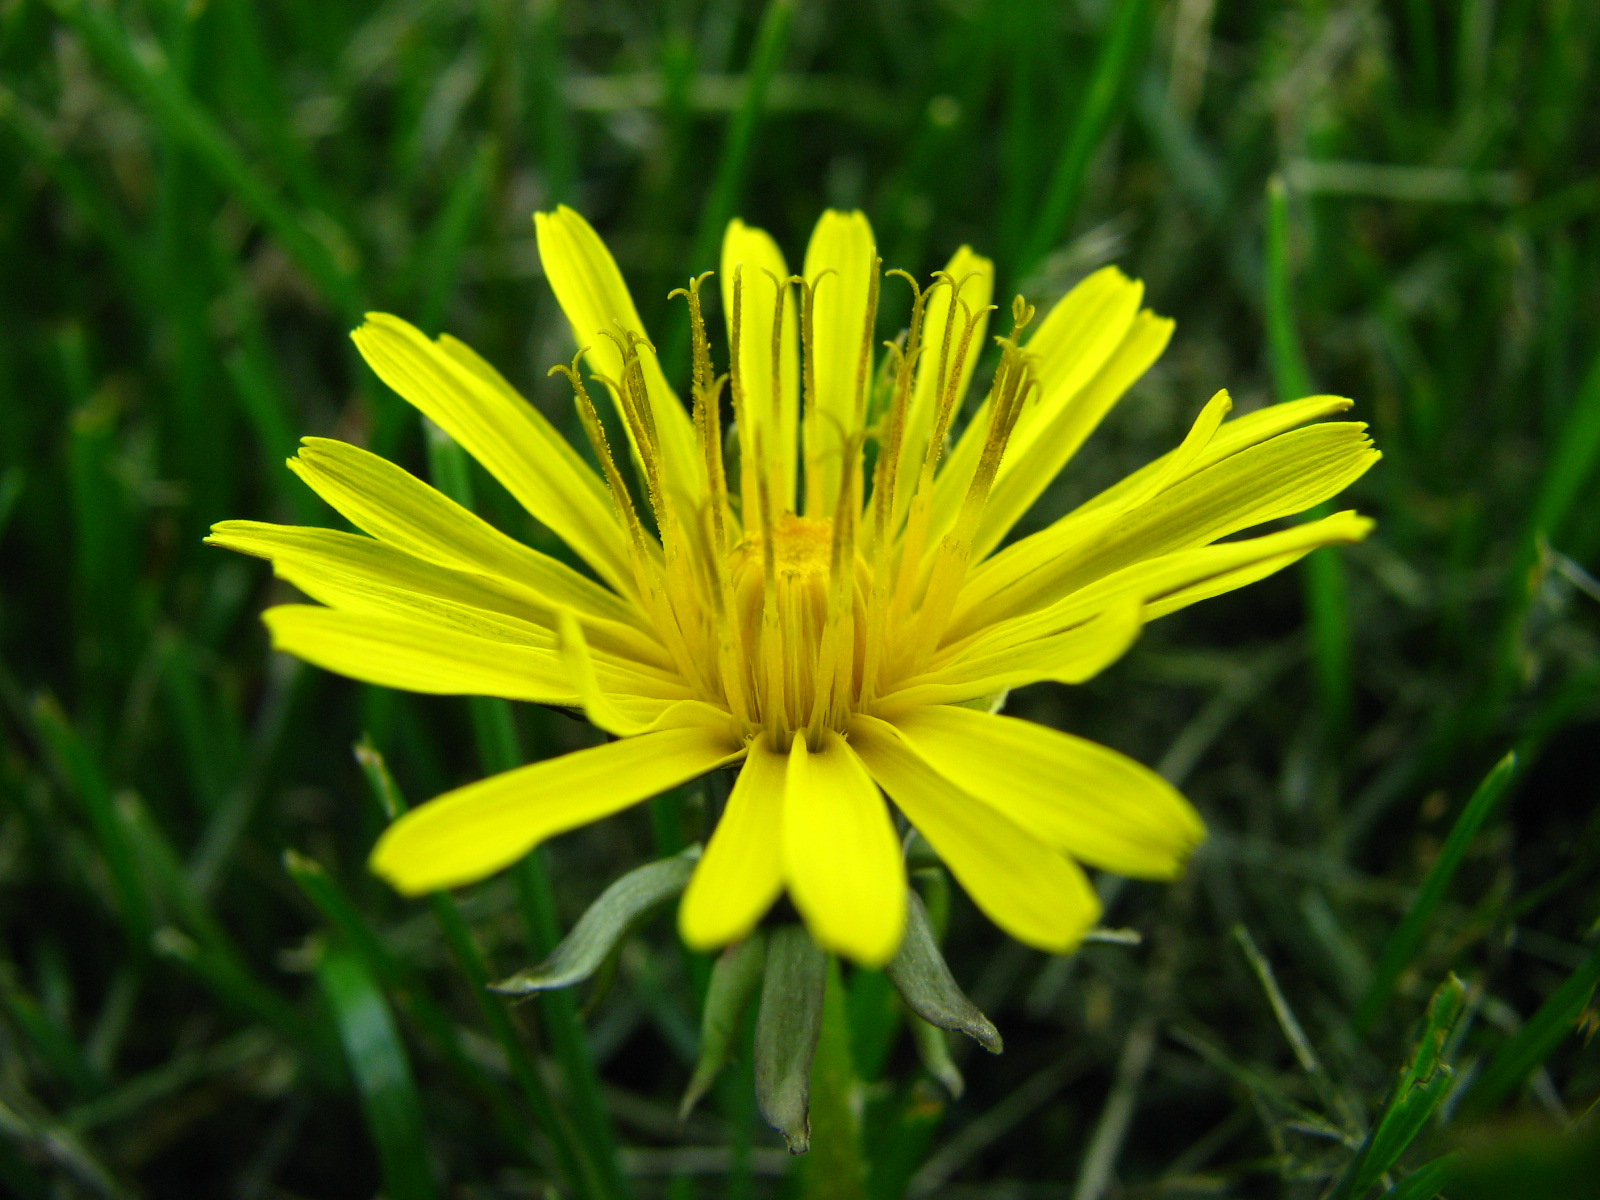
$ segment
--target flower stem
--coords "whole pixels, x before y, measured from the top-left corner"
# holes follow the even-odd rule
[[[799,1162],[802,1200],[863,1200],[866,1195],[866,1173],[862,1150],[857,1098],[859,1085],[853,1061],[847,999],[837,959],[830,962],[820,1038],[812,1069],[810,1101],[811,1151]]]

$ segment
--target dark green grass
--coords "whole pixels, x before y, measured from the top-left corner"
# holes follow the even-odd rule
[[[1007,1036],[1002,1059],[956,1051],[968,1092],[952,1104],[921,1071],[875,976],[852,980],[852,1046],[830,1043],[827,1089],[860,1074],[871,1195],[1091,1197],[1489,1195],[1519,1173],[1549,1194],[1592,1186],[1599,1063],[1576,1025],[1593,1026],[1600,709],[1600,76],[1600,8],[1576,2],[1227,3],[1185,0],[907,4],[541,3],[12,0],[0,9],[0,1193],[25,1197],[518,1197],[557,1185],[581,1196],[773,1196],[792,1186],[777,1141],[753,1117],[746,1057],[683,1129],[673,1115],[692,1064],[706,970],[659,920],[630,942],[609,991],[512,1008],[475,985],[533,963],[613,877],[701,835],[705,798],[696,790],[559,840],[517,871],[433,905],[401,902],[365,873],[364,856],[395,803],[597,737],[557,713],[369,690],[269,655],[256,613],[282,591],[262,567],[199,544],[212,521],[237,517],[334,524],[281,464],[303,433],[344,437],[381,449],[546,549],[557,548],[365,371],[344,335],[365,309],[383,308],[471,341],[563,427],[573,426],[563,389],[544,375],[571,347],[533,251],[531,209],[572,202],[609,238],[668,359],[687,366],[686,317],[665,293],[709,266],[729,215],[766,225],[796,262],[821,207],[865,207],[888,264],[929,272],[962,240],[997,258],[1002,288],[1045,301],[1106,260],[1146,280],[1149,304],[1179,320],[1174,344],[1045,499],[1047,517],[1169,446],[1218,386],[1243,410],[1314,387],[1355,397],[1386,457],[1351,497],[1381,522],[1373,540],[1156,625],[1127,660],[1086,688],[1024,691],[1011,710],[1103,740],[1162,768],[1197,800],[1214,836],[1176,886],[1104,882],[1109,922],[1146,936],[1056,962],[1007,942],[955,896],[946,947],[958,976]]]

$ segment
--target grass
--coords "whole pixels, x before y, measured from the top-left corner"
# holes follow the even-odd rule
[[[1492,1195],[1509,1177],[1593,1188],[1600,1067],[1592,1050],[1600,687],[1600,141],[1600,9],[1534,0],[877,4],[331,2],[53,0],[0,4],[0,1124],[0,1190],[21,1197],[413,1197],[622,1196],[1395,1197]],[[1144,934],[1055,961],[1006,942],[955,892],[940,923],[957,978],[1006,1036],[1002,1058],[921,1045],[933,1070],[966,1078],[959,1102],[932,1079],[878,976],[845,973],[830,1000],[814,1095],[831,1096],[810,1166],[798,1174],[754,1113],[747,1050],[681,1127],[675,1109],[693,1070],[709,964],[681,949],[666,919],[646,924],[589,990],[512,1006],[480,985],[536,964],[611,880],[702,835],[705,797],[691,789],[554,843],[510,875],[430,904],[401,902],[365,872],[364,855],[399,803],[595,736],[547,711],[383,693],[269,656],[256,614],[279,590],[260,567],[199,544],[215,519],[332,520],[281,465],[301,434],[347,437],[394,456],[511,531],[555,550],[481,471],[436,439],[363,368],[343,335],[367,308],[395,311],[475,345],[565,428],[571,408],[545,368],[570,356],[566,329],[538,269],[529,212],[575,203],[610,239],[668,358],[688,365],[685,314],[665,294],[711,261],[730,214],[767,226],[795,260],[821,207],[865,207],[887,263],[926,273],[963,240],[998,259],[1002,287],[1047,300],[1103,261],[1118,261],[1179,324],[1173,347],[1046,497],[1040,521],[1170,445],[1217,386],[1243,410],[1314,387],[1354,397],[1386,457],[1353,497],[1381,523],[1373,541],[1154,626],[1130,658],[1088,687],[1020,693],[1011,710],[1105,741],[1160,767],[1197,801],[1214,834],[1185,880],[1170,886],[1104,881],[1108,923]]]

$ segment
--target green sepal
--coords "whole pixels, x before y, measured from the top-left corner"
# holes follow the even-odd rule
[[[809,1149],[810,1133],[809,1110],[811,1069],[820,1036],[829,960],[801,925],[779,927],[770,934],[766,952],[766,968],[757,1020],[754,1049],[754,1074],[757,1105],[766,1122],[784,1137],[791,1154],[803,1154]]]
[[[700,1050],[692,1077],[685,1091],[679,1110],[679,1121],[685,1120],[733,1056],[744,1013],[760,985],[766,960],[767,940],[764,931],[758,930],[745,939],[725,949],[713,967],[702,1013]]]
[[[649,863],[621,877],[602,893],[545,961],[488,986],[490,990],[501,994],[518,996],[573,986],[592,977],[639,918],[663,902],[685,890],[701,850],[696,845],[675,856]]]
[[[999,1031],[960,989],[940,952],[921,899],[915,890],[908,890],[906,930],[900,948],[885,970],[913,1014],[937,1028],[968,1034],[992,1053],[1002,1053],[1003,1045]]]

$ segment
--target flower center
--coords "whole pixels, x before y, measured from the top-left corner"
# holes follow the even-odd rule
[[[770,535],[752,531],[729,553],[728,562],[742,644],[749,649],[750,693],[757,712],[754,716],[780,744],[786,745],[796,729],[837,723],[845,714],[834,710],[853,695],[859,663],[854,620],[830,619],[830,597],[833,592],[834,521],[830,518],[784,514],[772,523]],[[848,581],[852,595],[841,598],[853,617],[862,600],[859,562],[856,580]]]
[[[827,576],[829,572],[833,521],[828,517],[803,517],[786,512],[773,525],[772,538],[776,569],[780,575],[799,576]],[[753,531],[741,544],[738,550],[747,551],[759,559],[764,552],[762,534]]]

